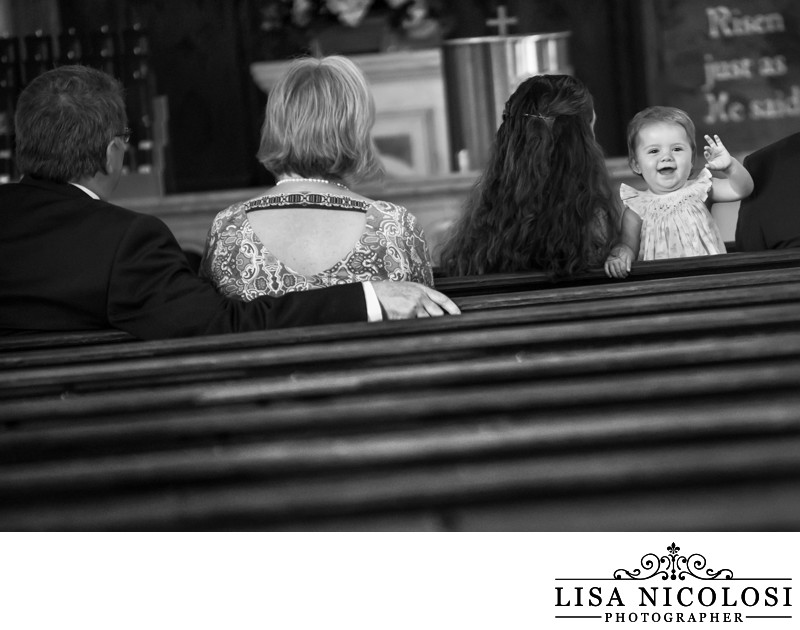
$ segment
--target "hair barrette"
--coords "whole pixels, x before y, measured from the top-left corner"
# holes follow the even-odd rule
[[[551,122],[554,118],[550,116],[545,116],[541,114],[536,114],[524,113],[523,116],[526,117],[538,118],[547,122]]]

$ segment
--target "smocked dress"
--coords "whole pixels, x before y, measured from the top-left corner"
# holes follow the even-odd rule
[[[316,274],[302,274],[290,268],[266,248],[254,231],[248,217],[248,211],[278,206],[274,202],[277,196],[262,197],[232,205],[216,215],[209,232],[201,265],[201,275],[210,279],[222,295],[249,301],[264,295],[278,297],[290,292],[311,290],[335,285],[367,281],[415,281],[433,287],[432,263],[423,232],[414,216],[403,207],[384,201],[362,202],[340,197],[324,195],[310,195],[317,201],[322,200],[318,207],[335,207],[329,211],[360,211],[366,214],[365,229],[352,249],[334,265]],[[306,206],[315,204],[301,203]]]
[[[642,219],[639,260],[650,260],[726,253],[726,249],[719,229],[706,204],[712,184],[711,172],[705,167],[697,178],[679,190],[661,195],[646,191],[639,191],[623,183],[620,187],[620,196],[625,207],[636,213]]]

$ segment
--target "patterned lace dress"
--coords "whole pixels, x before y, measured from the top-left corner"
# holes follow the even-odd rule
[[[625,206],[637,214],[642,220],[639,260],[651,260],[727,253],[719,228],[705,204],[713,181],[709,170],[704,168],[696,179],[687,183],[682,189],[661,195],[646,191],[639,191],[623,183],[620,187],[620,196]]]
[[[289,292],[302,291],[355,282],[389,280],[395,281],[406,280],[433,286],[432,262],[422,230],[414,216],[403,207],[384,201],[366,203],[332,195],[316,195],[297,194],[261,197],[230,206],[215,217],[208,235],[201,267],[201,275],[209,278],[223,295],[249,301],[264,295],[279,297]],[[329,211],[358,211],[366,214],[365,228],[357,243],[340,261],[319,273],[308,275],[294,271],[268,250],[254,232],[248,217],[249,210],[300,205],[308,207],[337,208]]]

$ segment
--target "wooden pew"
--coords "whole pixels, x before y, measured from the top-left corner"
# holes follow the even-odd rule
[[[497,329],[482,329],[398,337],[384,350],[378,341],[351,340],[296,346],[168,357],[13,370],[0,373],[0,397],[11,400],[35,396],[68,397],[54,409],[67,408],[72,396],[76,404],[89,393],[108,391],[120,394],[127,390],[147,390],[138,404],[148,406],[148,393],[154,404],[166,404],[156,394],[157,390],[168,389],[175,394],[182,383],[192,382],[188,389],[203,389],[217,382],[253,378],[281,377],[295,373],[377,367],[390,362],[396,366],[439,363],[451,358],[461,359],[491,356],[504,352],[535,352],[558,346],[564,349],[593,347],[607,349],[609,345],[667,339],[676,335],[693,336],[704,334],[730,335],[736,332],[758,332],[767,327],[776,330],[795,330],[800,324],[800,310],[797,303],[715,308],[711,314],[694,311],[603,319],[589,322],[579,321],[539,324],[520,323],[527,315],[525,307],[513,312],[519,318],[516,324]],[[0,406],[4,415],[13,409],[32,405],[12,402]],[[180,396],[185,402],[197,396],[191,394]]]
[[[282,378],[222,382],[200,389],[175,388],[152,395],[147,406],[146,391],[88,397],[75,403],[27,405],[5,414],[5,429],[0,435],[0,460],[10,463],[52,458],[140,452],[144,449],[181,448],[212,443],[218,439],[228,444],[291,434],[378,429],[422,422],[451,421],[503,414],[535,414],[576,406],[595,408],[641,406],[678,396],[680,405],[690,406],[688,401],[711,398],[722,401],[754,395],[793,393],[799,376],[800,334],[741,335],[722,347],[719,337],[598,350],[507,355],[487,359],[453,360],[432,366],[416,365],[401,370],[392,366]]]
[[[646,261],[634,263],[633,275],[628,281],[613,280],[606,277],[602,270],[594,270],[567,281],[554,282],[543,273],[533,272],[450,278],[441,276],[437,277],[436,286],[454,299],[467,310],[474,310],[480,306],[457,298],[468,296],[484,296],[489,294],[541,290],[544,302],[550,292],[565,288],[600,285],[600,291],[615,291],[614,287],[625,287],[626,282],[701,275],[714,275],[744,271],[768,270],[799,266],[800,262],[800,250],[777,250],[779,251],[736,253],[720,256],[697,257],[659,261]],[[55,332],[0,337],[0,357],[8,353],[18,353],[24,350],[36,350],[60,348],[78,348],[91,345],[110,344],[122,341],[134,341],[133,337],[121,331],[106,330],[102,331]],[[182,340],[178,340],[178,345],[168,341],[169,352],[175,350]],[[291,336],[288,343],[294,343],[297,337]]]
[[[0,405],[3,417],[13,418],[20,414],[47,413],[54,417],[80,415],[96,407],[121,411],[127,408],[178,407],[204,400],[217,384],[274,378],[284,388],[288,380],[356,368],[370,369],[390,361],[393,366],[434,365],[448,360],[483,359],[503,353],[514,356],[519,352],[544,352],[559,344],[566,349],[594,347],[600,352],[611,352],[611,344],[650,341],[659,342],[674,335],[700,335],[712,333],[717,343],[724,343],[725,336],[735,332],[758,332],[768,325],[775,331],[796,329],[798,312],[791,302],[799,297],[796,283],[781,287],[758,287],[750,298],[734,292],[726,305],[714,292],[689,293],[689,313],[659,314],[658,303],[650,304],[645,316],[635,313],[614,318],[615,311],[607,304],[582,302],[569,312],[570,320],[559,319],[564,313],[550,313],[525,307],[497,311],[498,320],[486,319],[491,313],[474,314],[484,327],[459,328],[467,317],[451,318],[455,328],[446,334],[439,329],[440,319],[416,323],[417,337],[402,336],[392,340],[391,346],[377,352],[374,343],[358,339],[327,343],[309,343],[287,347],[266,347],[241,351],[203,352],[203,345],[192,355],[99,362],[82,365],[6,370],[0,374],[0,391],[9,401]],[[714,309],[710,317],[696,314],[698,296]],[[35,401],[30,397],[56,394],[68,396],[66,400]],[[677,309],[681,299],[671,294],[668,307]],[[110,392],[102,398],[88,396],[91,392]],[[628,302],[616,314],[632,312]],[[405,331],[411,323],[405,322],[401,326]],[[598,318],[597,310],[606,318]]]
[[[369,526],[374,518],[393,520],[395,528],[426,513],[444,529],[470,529],[489,512],[495,514],[494,528],[502,528],[499,514],[508,509],[527,511],[526,529],[542,529],[535,511],[543,505],[551,527],[558,512],[567,512],[574,520],[583,506],[584,515],[573,527],[598,530],[597,513],[611,529],[663,529],[663,517],[680,512],[686,518],[678,529],[691,529],[713,523],[712,529],[747,527],[747,522],[762,528],[794,526],[800,521],[800,440],[797,423],[799,401],[795,394],[784,393],[759,404],[743,399],[688,404],[660,401],[614,409],[569,409],[515,416],[476,413],[472,420],[428,422],[419,426],[272,439],[243,445],[216,444],[188,449],[8,466],[0,477],[0,520],[6,527],[24,529],[155,528],[159,529],[226,528],[328,528],[334,520],[344,519],[339,527]],[[670,494],[694,505],[723,503],[723,515],[686,515],[681,504],[665,501]],[[641,503],[648,499],[656,502],[643,512]],[[752,494],[752,502],[742,502],[742,495]]]
[[[745,271],[775,269],[800,266],[800,248],[759,252],[744,252],[713,256],[704,256],[652,261],[639,261],[632,264],[631,280],[643,280],[707,274],[718,274]],[[499,274],[487,274],[482,276],[450,277],[439,275],[435,278],[436,287],[451,297],[551,288],[555,286],[578,286],[619,283],[621,281],[609,279],[601,269],[595,269],[566,280],[555,281],[542,272],[534,272]]]
[[[702,307],[747,304],[747,294],[752,296],[749,303],[764,303],[790,300],[800,279],[800,269],[791,268],[782,270],[733,273],[722,276],[708,275],[664,280],[627,282],[606,287],[577,287],[462,298],[457,300],[467,316],[438,318],[422,322],[395,322],[366,326],[359,324],[311,327],[163,341],[93,347],[19,352],[0,355],[0,371],[47,365],[52,366],[125,359],[171,357],[187,354],[262,348],[296,347],[300,344],[354,340],[383,339],[425,332],[434,333],[511,325],[519,322],[520,313],[511,309],[523,306],[537,306],[536,310],[523,312],[525,322],[580,321],[620,313],[641,314],[682,310]]]
[[[26,350],[34,350],[60,348],[72,348],[133,341],[137,340],[132,335],[118,330],[101,330],[99,331],[70,331],[46,333],[33,333],[4,336],[0,336],[0,357],[5,353]]]
[[[750,529],[795,528],[800,524],[800,415],[800,320],[796,277],[787,272],[729,272],[716,280],[688,278],[663,291],[662,280],[609,285],[613,293],[591,293],[596,287],[554,289],[549,302],[539,292],[473,297],[476,310],[458,318],[297,331],[292,345],[277,342],[278,332],[236,336],[234,350],[219,340],[182,340],[170,351],[136,354],[132,343],[119,346],[122,358],[98,347],[73,364],[56,351],[55,363],[33,352],[27,364],[9,362],[1,373],[6,400],[0,403],[0,523],[4,529],[256,528],[263,529],[659,529]]]
[[[485,384],[490,384],[490,392],[503,387],[505,404],[510,408],[557,404],[562,397],[569,404],[592,404],[590,396],[605,397],[606,374],[610,369],[618,380],[635,381],[635,391],[614,394],[626,405],[660,393],[702,395],[710,377],[713,394],[725,397],[741,391],[794,389],[799,375],[793,365],[800,352],[800,339],[795,328],[784,333],[773,327],[767,332],[740,332],[733,336],[726,330],[701,330],[701,336],[671,341],[660,334],[649,341],[639,340],[632,349],[630,336],[609,337],[609,343],[563,347],[545,342],[539,350],[511,345],[503,352],[466,357],[456,354],[446,360],[427,362],[424,356],[405,365],[386,364],[344,370],[334,365],[330,371],[313,370],[200,384],[195,383],[154,390],[150,388],[89,394],[76,398],[5,403],[0,409],[6,425],[13,429],[0,436],[0,454],[8,461],[42,453],[77,452],[87,443],[105,448],[120,440],[133,449],[152,444],[155,436],[162,442],[204,441],[207,435],[245,436],[298,429],[303,431],[321,415],[338,426],[372,422],[377,413],[387,423],[403,411],[418,415],[449,413],[455,409],[492,411],[481,404]],[[414,404],[402,403],[413,390]]]

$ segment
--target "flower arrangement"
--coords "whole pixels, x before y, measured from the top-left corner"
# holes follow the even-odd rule
[[[311,45],[316,35],[325,30],[338,25],[354,29],[369,20],[380,20],[388,30],[397,34],[396,40],[427,41],[442,35],[445,13],[444,8],[445,0],[260,0],[259,8],[260,28],[272,50],[270,57],[276,58],[304,52],[316,52]]]

